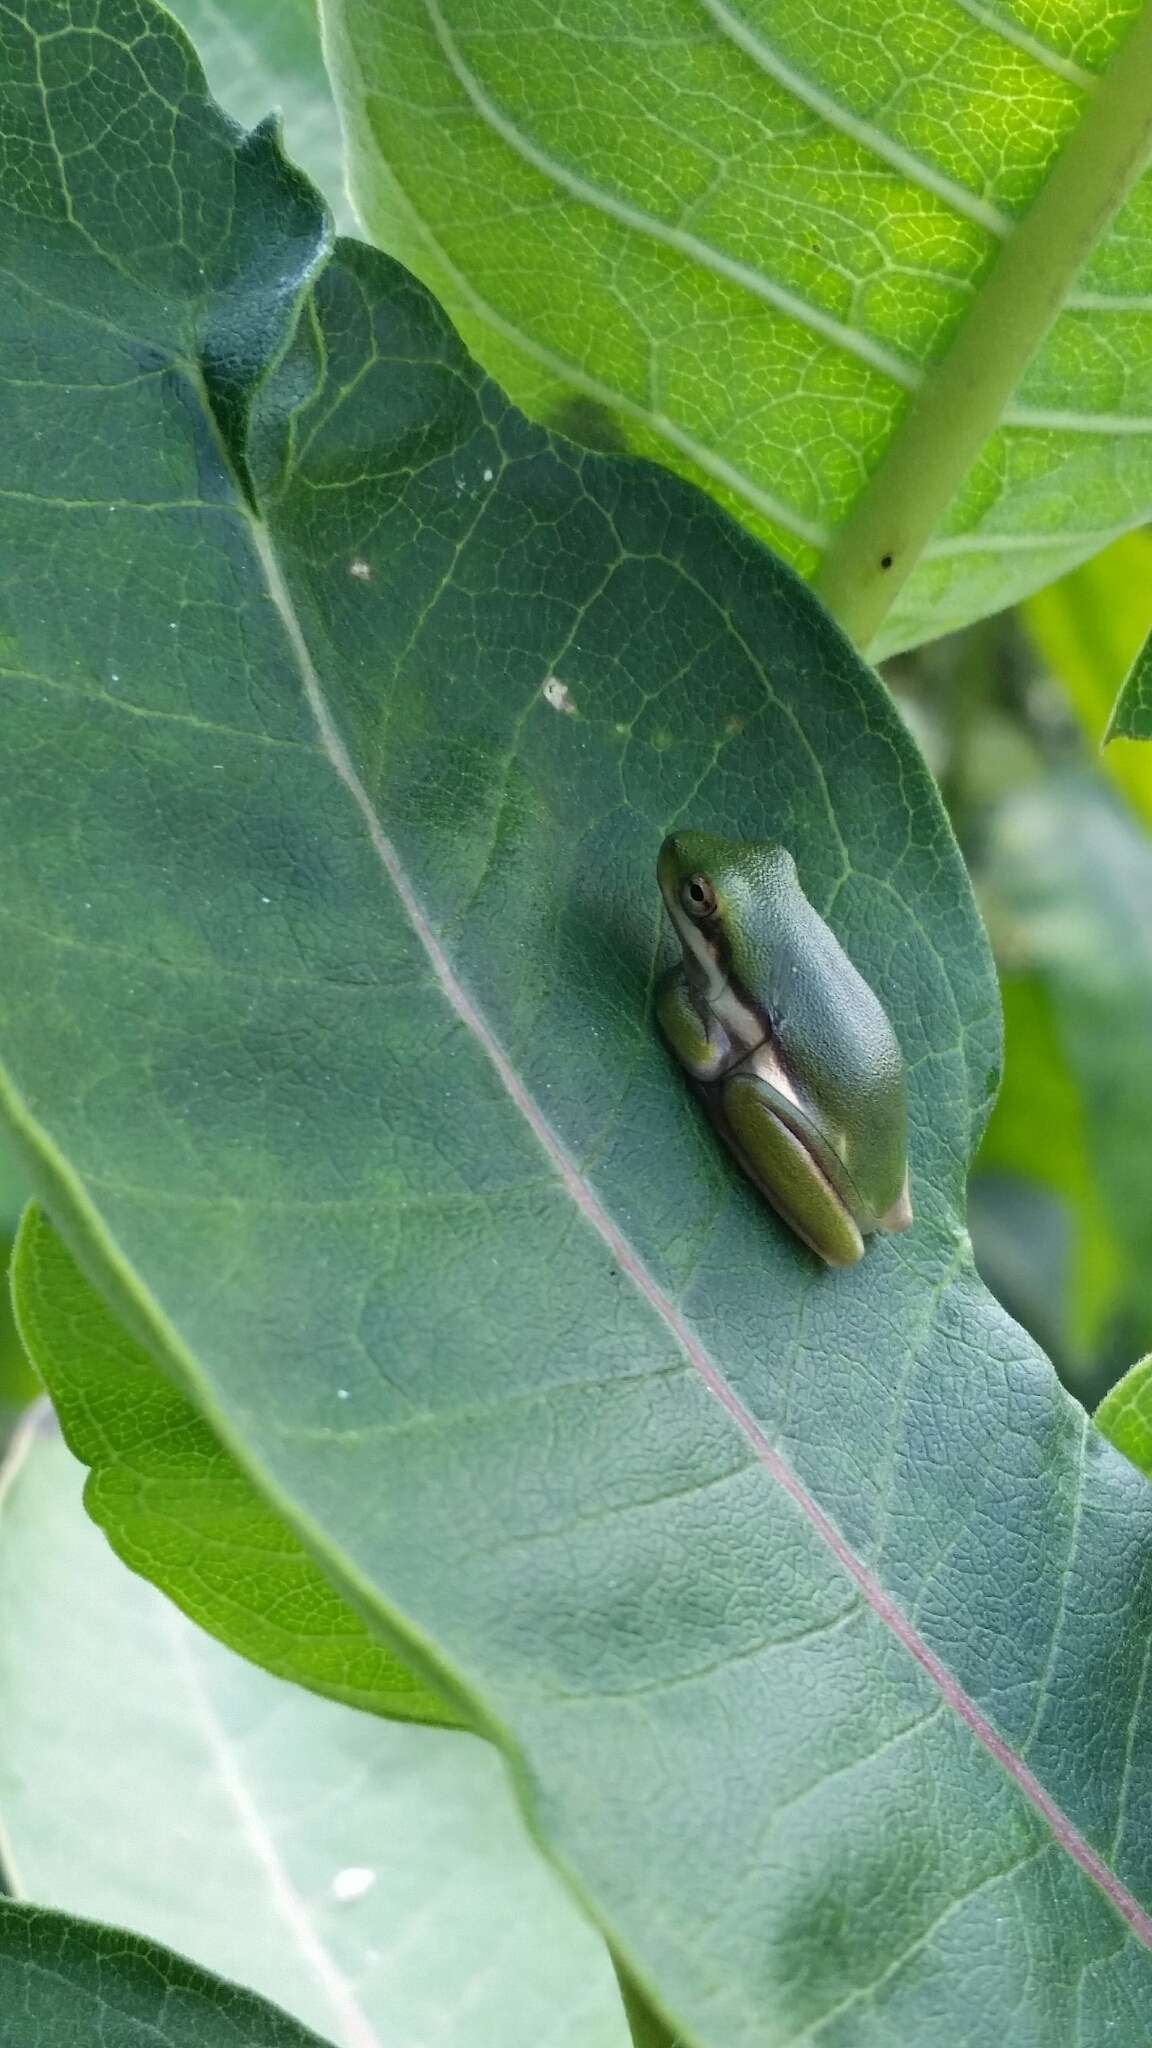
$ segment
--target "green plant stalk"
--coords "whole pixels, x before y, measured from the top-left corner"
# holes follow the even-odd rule
[[[1033,353],[1043,339],[1078,271],[1126,197],[1152,151],[1152,4],[1146,0],[1032,206],[1006,241],[951,345],[905,412],[875,472],[821,562],[812,582],[826,605],[861,649],[871,643],[941,517],[991,433]]]

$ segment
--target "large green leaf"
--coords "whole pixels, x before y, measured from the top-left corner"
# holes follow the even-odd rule
[[[857,640],[891,652],[995,610],[1082,560],[1152,508],[1152,178],[1125,195],[1152,148],[1152,7],[1128,0],[1104,7],[1069,0],[828,0],[501,0],[322,0],[358,210],[373,234],[435,288],[480,359],[530,411],[591,435],[608,431],[698,480],[816,582]]]
[[[0,445],[10,555],[0,856],[8,970],[0,982],[0,1072],[5,1110],[60,1229],[227,1445],[386,1636],[441,1672],[505,1748],[536,1836],[608,1932],[626,1970],[689,2048],[922,2040],[962,2020],[970,2044],[1143,2043],[1152,1981],[1149,1695],[1143,1681],[1152,1605],[1152,1498],[975,1279],[961,1217],[965,1168],[996,1078],[998,1005],[984,941],[935,792],[885,693],[794,578],[684,483],[629,461],[589,456],[525,423],[478,374],[423,291],[381,257],[347,244],[326,267],[320,222],[264,137],[238,144],[204,99],[185,46],[141,0],[93,0],[103,37],[73,30],[70,0],[34,0],[33,34],[11,25],[2,123],[22,131],[20,202],[4,217],[20,411]],[[915,1230],[833,1278],[792,1242],[718,1152],[653,1037],[647,1008],[660,938],[651,864],[663,830],[684,819],[788,841],[811,893],[894,1012],[910,1063]],[[32,335],[51,403],[26,396]]]
[[[325,2048],[320,2038],[265,2002],[202,1971],[180,1957],[133,1935],[0,1899],[0,2048],[79,2048],[79,2044],[99,2043],[99,2048]]]
[[[20,1334],[54,1402],[70,1447],[91,1469],[85,1504],[122,1559],[164,1589],[199,1624],[267,1670],[350,1705],[399,1718],[456,1726],[461,1716],[386,1648],[326,1578],[290,1527],[227,1452],[181,1389],[156,1370],[144,1349],[117,1322],[42,1216],[29,1209],[12,1265]]]
[[[346,2048],[625,2048],[627,2033],[608,1957],[524,1834],[499,1758],[475,1738],[383,1724],[280,1684],[218,1647],[117,1562],[81,1509],[78,1469],[53,1428],[26,1424],[0,1490],[0,1831],[6,1871],[20,1895],[75,1914],[123,1925],[275,2001]]]

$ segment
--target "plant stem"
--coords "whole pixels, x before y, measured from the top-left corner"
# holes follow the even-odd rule
[[[1122,203],[1152,151],[1152,0],[1146,0],[1034,202],[1005,242],[949,348],[913,398],[866,487],[824,557],[813,584],[842,626],[862,648],[871,642],[937,523],[991,433],[1028,362],[1050,327],[1076,274]]]

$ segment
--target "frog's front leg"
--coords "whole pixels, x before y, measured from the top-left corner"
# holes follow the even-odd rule
[[[718,1128],[746,1173],[791,1228],[830,1266],[852,1266],[864,1255],[864,1240],[857,1222],[812,1153],[778,1113],[776,1098],[767,1083],[754,1075],[740,1073],[727,1075],[713,1093],[713,1114]]]
[[[697,998],[681,965],[677,964],[664,975],[657,989],[656,1014],[662,1032],[670,1047],[689,1074],[698,1081],[713,1081],[738,1056],[728,1033],[711,1008]]]

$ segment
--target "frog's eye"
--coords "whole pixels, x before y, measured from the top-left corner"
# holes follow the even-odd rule
[[[716,892],[709,878],[701,873],[688,878],[682,885],[680,894],[683,908],[689,916],[697,920],[707,919],[715,913],[717,906]]]

